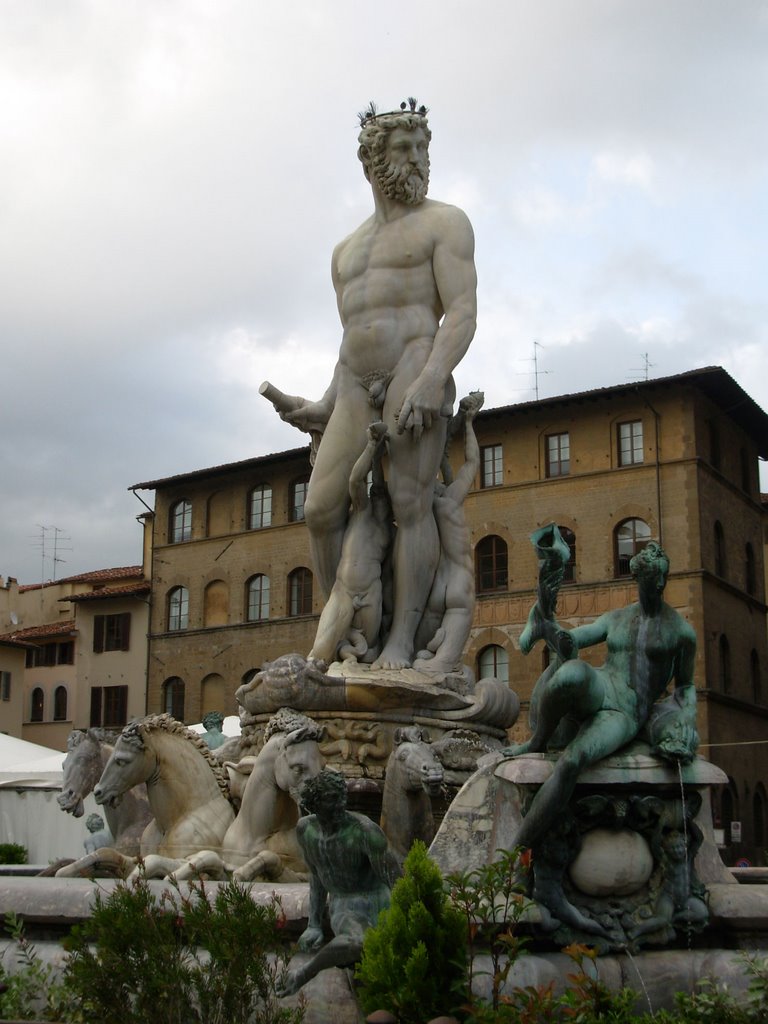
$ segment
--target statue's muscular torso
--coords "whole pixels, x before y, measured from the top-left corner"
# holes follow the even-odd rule
[[[436,230],[444,231],[453,208],[426,199],[420,206],[404,208],[406,212],[394,221],[383,223],[372,217],[339,245],[334,253],[333,274],[344,332],[340,350],[339,364],[357,379],[374,370],[392,373],[410,346],[431,346],[443,311],[432,267]]]

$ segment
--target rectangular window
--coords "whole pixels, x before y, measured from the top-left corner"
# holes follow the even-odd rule
[[[2,671],[0,674],[0,699],[3,701],[10,701],[11,697],[11,683],[12,677],[10,671]]]
[[[259,485],[252,490],[250,498],[249,529],[256,529],[263,528],[271,525],[272,515],[272,488],[268,485]]]
[[[643,428],[642,420],[618,424],[618,460],[620,467],[644,463]]]
[[[47,644],[40,649],[39,656],[38,665],[44,667],[52,667],[56,665],[57,645],[55,644]]]
[[[93,651],[98,654],[107,651],[129,651],[131,613],[121,613],[112,615],[94,615],[94,632]]]
[[[546,436],[546,477],[556,477],[569,475],[570,467],[570,453],[569,432],[564,432]]]
[[[304,509],[309,482],[308,478],[296,481],[292,484],[291,491],[292,498],[291,503],[291,511],[290,518],[292,522],[299,522],[304,520]]]
[[[68,641],[66,642],[60,642],[57,646],[57,664],[74,664],[74,641]]]
[[[490,445],[481,448],[481,487],[485,488],[502,485],[503,481],[502,445]]]
[[[128,685],[117,686],[95,687],[91,688],[90,727],[103,727],[112,728],[127,725]]]

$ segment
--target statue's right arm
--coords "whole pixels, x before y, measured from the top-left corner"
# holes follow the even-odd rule
[[[308,826],[307,819],[297,822],[297,836],[305,861],[310,869],[309,893],[310,901],[307,927],[298,940],[299,949],[306,950],[316,948],[323,943],[323,917],[327,899],[327,891],[317,875],[313,862],[312,851],[313,843],[312,828]]]
[[[336,399],[339,367],[337,362],[331,382],[323,396],[319,401],[315,402],[306,401],[295,409],[280,412],[281,419],[306,432],[323,432],[333,411]]]

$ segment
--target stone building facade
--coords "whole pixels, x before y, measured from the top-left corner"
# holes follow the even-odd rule
[[[7,631],[0,634],[0,643],[24,645],[23,672],[17,670],[11,682],[11,692],[18,703],[21,739],[64,751],[70,730],[92,726],[123,727],[131,718],[143,715],[146,707],[146,677],[150,586],[141,565],[98,570],[46,583],[9,588],[7,607],[0,607],[0,625]]]
[[[477,601],[465,659],[478,675],[506,677],[525,705],[547,657],[539,648],[524,658],[517,643],[534,595],[537,564],[528,536],[537,527],[555,521],[572,547],[572,558],[558,604],[560,621],[572,627],[636,599],[628,568],[629,557],[649,539],[661,541],[672,563],[666,598],[693,626],[699,639],[696,668],[702,753],[724,769],[730,781],[715,810],[728,842],[731,822],[742,822],[742,843],[729,843],[729,856],[761,860],[766,836],[768,741],[768,640],[766,630],[765,510],[759,489],[758,458],[768,458],[768,417],[724,370],[714,367],[665,378],[481,411],[475,422],[482,458],[476,485],[464,504],[475,558]],[[148,517],[152,554],[152,600],[147,697],[149,711],[170,710],[191,723],[213,708],[234,713],[234,689],[254,668],[284,652],[310,650],[322,601],[312,576],[307,533],[303,523],[303,500],[310,471],[308,449],[299,449],[135,485],[134,489],[156,491],[154,517]],[[525,710],[513,733],[527,735]],[[459,438],[451,458],[459,465],[463,447]],[[604,652],[598,648],[585,656],[600,664]]]

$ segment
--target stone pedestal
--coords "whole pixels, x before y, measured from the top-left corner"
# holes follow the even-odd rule
[[[533,853],[532,894],[539,906],[532,916],[556,946],[582,940],[607,951],[672,941],[676,932],[701,930],[707,924],[706,889],[715,883],[733,884],[733,877],[721,862],[713,837],[710,788],[727,780],[720,768],[700,759],[678,769],[649,755],[647,746],[639,741],[621,753],[605,759],[582,773],[573,795],[558,824]],[[497,848],[512,849],[527,805],[552,772],[557,755],[531,754],[511,759],[491,754],[462,788],[443,820],[430,851],[445,872],[470,870],[492,861]]]

